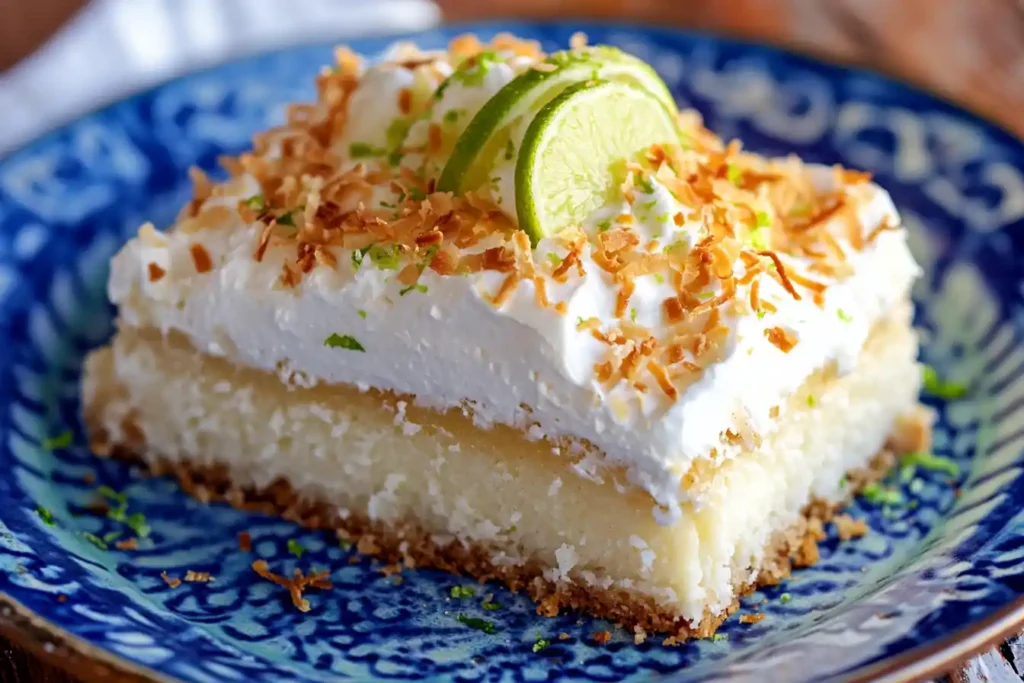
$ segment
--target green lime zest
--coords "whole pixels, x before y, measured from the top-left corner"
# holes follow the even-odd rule
[[[355,351],[364,352],[367,350],[351,335],[341,335],[333,333],[327,337],[324,343],[328,348],[338,348]]]
[[[887,488],[882,486],[876,482],[872,482],[864,487],[859,494],[867,501],[875,505],[889,505],[893,506],[903,504],[904,500],[903,494],[899,490]]]
[[[67,448],[72,444],[73,439],[73,435],[70,430],[66,430],[55,436],[44,438],[41,443],[41,446],[46,450],[52,451]]]
[[[475,597],[475,589],[470,586],[455,585],[450,588],[450,597],[458,599]]]
[[[288,539],[286,546],[288,552],[293,555],[300,560],[305,551],[305,549],[303,545],[294,539]]]
[[[966,395],[968,389],[966,384],[957,382],[943,380],[935,369],[929,365],[922,366],[922,376],[924,391],[937,398],[945,400],[955,400],[961,398]]]
[[[959,476],[961,472],[960,466],[955,462],[948,458],[930,453],[926,452],[912,452],[901,457],[901,464],[917,467],[926,470],[940,472],[955,478]]]
[[[38,516],[44,524],[51,527],[56,526],[56,523],[51,512],[47,507],[40,506],[35,510]]]
[[[483,632],[488,634],[492,634],[496,633],[496,628],[494,623],[488,620],[460,614],[455,617],[457,621],[469,627]]]

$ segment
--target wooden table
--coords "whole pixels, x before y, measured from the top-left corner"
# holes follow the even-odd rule
[[[501,17],[614,17],[665,24],[670,23],[772,41],[886,71],[922,85],[998,121],[1024,138],[1024,0],[439,0],[448,18],[455,20]],[[1024,670],[1024,636],[1019,636],[959,666],[948,678],[955,683],[1018,683]],[[77,680],[0,639],[0,681],[7,683],[68,683]],[[14,56],[0,48],[0,64]],[[10,0],[0,0],[0,9],[19,4]],[[65,8],[76,4],[75,0],[58,0]],[[3,24],[13,28],[16,22],[0,22],[0,39]],[[12,49],[25,45],[19,38]]]

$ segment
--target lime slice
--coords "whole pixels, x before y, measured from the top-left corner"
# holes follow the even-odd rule
[[[550,70],[528,69],[499,90],[474,117],[457,142],[438,180],[437,190],[459,193],[477,188],[485,182],[499,155],[510,157],[516,151],[510,148],[510,124],[523,116],[539,110],[569,86],[584,80],[601,80],[630,82],[648,91],[673,113],[677,108],[667,87],[654,70],[643,61],[616,48],[608,46],[596,46],[590,48],[553,53],[544,62]]]
[[[653,144],[670,144],[679,142],[679,131],[673,114],[660,99],[636,85],[615,81],[588,81],[570,87],[545,106],[530,123],[518,155],[515,174],[516,207],[519,226],[528,234],[535,245],[539,240],[556,234],[566,227],[579,224],[599,207],[615,200],[625,176],[625,162],[637,158]]]

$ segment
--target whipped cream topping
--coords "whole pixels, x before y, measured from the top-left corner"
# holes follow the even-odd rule
[[[631,483],[651,493],[660,522],[672,522],[683,502],[701,503],[701,491],[681,487],[681,477],[697,460],[736,455],[755,435],[771,433],[791,394],[814,372],[835,362],[840,372],[850,371],[872,327],[905,299],[917,272],[902,229],[884,230],[861,249],[850,248],[847,225],[826,226],[845,253],[850,275],[831,283],[819,301],[793,298],[775,278],[761,277],[760,298],[777,309],[763,316],[722,310],[728,333],[718,355],[673,398],[653,386],[639,392],[633,384],[600,382],[594,371],[610,350],[583,322],[596,319],[599,330],[617,322],[619,284],[597,264],[591,242],[578,253],[585,277],[556,278],[551,267],[540,270],[549,300],[561,306],[538,306],[535,280],[523,279],[496,305],[506,275],[493,269],[447,276],[425,268],[414,285],[403,284],[391,264],[369,252],[330,247],[336,267],[315,267],[292,287],[280,287],[281,268],[295,256],[294,246],[271,244],[259,262],[252,255],[264,227],[259,221],[246,222],[237,211],[222,211],[215,224],[202,230],[142,231],[113,260],[108,292],[120,311],[120,324],[181,332],[201,351],[278,374],[298,384],[342,383],[414,396],[416,402],[441,410],[460,407],[483,427],[497,423],[518,426],[531,438],[549,438],[553,450],[571,460],[578,474],[599,480],[621,466]],[[531,61],[509,57],[477,79],[452,81],[437,102],[413,121],[406,112],[369,102],[398,102],[396,93],[416,82],[415,70],[389,64],[371,68],[350,97],[348,123],[338,146],[344,154],[354,142],[390,151],[394,143],[380,132],[397,120],[407,121],[409,147],[420,147],[431,125],[449,124],[456,136],[488,98]],[[582,228],[594,235],[614,224],[628,224],[644,249],[691,248],[704,226],[701,212],[681,202],[654,178],[634,198],[600,209]],[[666,329],[663,302],[676,294],[668,273],[638,276],[629,304],[629,321],[653,330]],[[889,195],[873,184],[861,183],[845,188],[862,238],[883,224],[899,225]],[[260,192],[256,179],[242,173],[205,202],[203,208],[232,207]],[[542,239],[533,252],[538,263],[560,264],[569,254],[564,239]],[[398,198],[395,189],[383,183],[368,200],[371,208],[390,207]],[[401,163],[438,170],[439,156],[406,154]],[[765,332],[781,327],[798,343],[785,353]],[[811,173],[823,190],[836,188],[832,169],[820,168]],[[786,254],[785,266],[806,271],[812,260]],[[196,244],[208,255],[212,267],[197,272]],[[713,285],[702,296],[717,297],[721,287]],[[486,238],[473,248],[481,252],[492,245]],[[441,68],[436,83],[452,73]],[[498,205],[514,208],[514,197]],[[499,181],[496,193],[509,192]]]

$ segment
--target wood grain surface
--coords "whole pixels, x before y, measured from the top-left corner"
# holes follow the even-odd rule
[[[769,41],[885,71],[938,92],[1024,136],[1024,0],[438,0],[450,20],[505,17],[552,17],[608,18],[678,25]],[[0,0],[0,37],[14,36],[13,42],[0,41],[0,68],[25,53],[33,40],[50,28],[81,0],[41,1],[31,13],[18,0]],[[1024,638],[1019,636],[955,668],[946,680],[968,683],[1020,681],[1024,666]],[[76,679],[0,638],[0,681],[7,683],[69,683]],[[18,12],[19,22],[6,21]],[[32,24],[33,12],[40,23]]]

